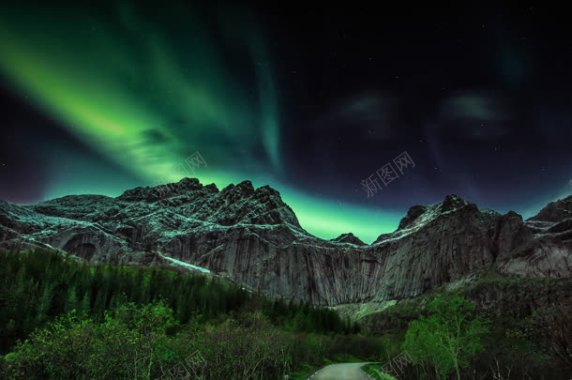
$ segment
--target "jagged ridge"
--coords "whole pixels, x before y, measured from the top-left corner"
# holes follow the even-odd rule
[[[524,276],[567,277],[572,271],[572,219],[569,212],[572,197],[549,205],[528,222],[514,212],[501,215],[493,211],[484,210],[452,194],[436,205],[412,207],[393,233],[381,235],[373,244],[367,245],[352,234],[346,234],[329,241],[312,236],[303,230],[291,208],[283,202],[278,191],[266,186],[255,189],[248,180],[219,191],[215,185],[204,186],[196,179],[186,178],[175,184],[130,189],[116,198],[94,195],[68,196],[29,206],[20,206],[0,202],[0,247],[11,248],[38,246],[63,250],[93,262],[152,264],[165,261],[167,257],[205,268],[219,275],[226,276],[243,286],[275,296],[298,299],[324,305],[414,297],[442,285],[466,279],[482,271],[495,268],[502,273]]]

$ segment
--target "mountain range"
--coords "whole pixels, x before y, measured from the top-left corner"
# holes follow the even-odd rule
[[[14,250],[36,248],[64,251],[92,263],[180,266],[227,278],[242,287],[274,297],[292,298],[317,305],[335,305],[405,299],[419,296],[442,286],[453,286],[492,270],[502,275],[529,278],[566,278],[572,275],[572,197],[550,203],[535,216],[526,220],[513,211],[503,214],[477,206],[455,195],[449,195],[442,202],[432,205],[411,207],[394,232],[380,235],[372,244],[366,244],[349,232],[329,241],[318,238],[303,229],[293,211],[281,198],[279,192],[268,186],[256,188],[248,181],[218,189],[214,184],[204,186],[196,179],[184,178],[180,182],[152,187],[139,187],[126,191],[116,198],[99,195],[72,195],[26,206],[0,201],[0,249]]]

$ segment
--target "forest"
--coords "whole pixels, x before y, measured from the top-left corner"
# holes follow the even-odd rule
[[[364,369],[376,379],[497,379],[567,379],[572,370],[571,332],[570,315],[557,308],[546,309],[527,318],[511,318],[478,311],[474,302],[460,294],[431,294],[420,300],[399,303],[373,319],[356,322],[341,317],[336,311],[282,299],[273,299],[243,289],[222,278],[187,273],[167,266],[150,268],[130,266],[90,265],[73,256],[39,250],[35,251],[0,252],[0,379],[305,379],[317,369],[329,363],[342,362],[372,362]]]
[[[327,360],[361,358],[374,358],[382,349],[382,339],[360,336],[358,325],[342,319],[332,310],[314,307],[291,300],[271,299],[242,289],[222,279],[191,274],[166,267],[151,268],[87,264],[73,257],[42,251],[0,252],[0,305],[1,369],[6,377],[27,379],[106,378],[150,379],[164,376],[177,378],[176,373],[182,371],[191,373],[197,378],[220,379],[275,378],[321,365]]]

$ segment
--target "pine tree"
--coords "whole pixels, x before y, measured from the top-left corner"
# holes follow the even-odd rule
[[[51,307],[53,294],[51,286],[45,286],[39,299],[37,308],[36,321],[37,325],[41,325],[48,319],[49,313]]]
[[[87,292],[85,292],[82,298],[77,311],[78,313],[79,318],[84,319],[85,319],[91,316],[90,299],[90,294]]]
[[[73,310],[77,310],[78,306],[78,300],[75,286],[73,286],[68,289],[65,306],[64,311],[65,313],[69,313]]]

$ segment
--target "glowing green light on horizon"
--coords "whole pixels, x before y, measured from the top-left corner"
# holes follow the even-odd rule
[[[0,72],[23,96],[60,122],[86,143],[146,182],[175,181],[189,174],[180,170],[180,164],[192,153],[199,150],[208,162],[207,168],[196,172],[202,183],[215,183],[220,188],[249,178],[258,186],[268,184],[280,190],[285,200],[295,211],[303,227],[320,237],[331,238],[350,231],[366,241],[374,240],[379,234],[395,227],[399,218],[396,214],[339,205],[335,202],[309,196],[296,189],[285,187],[279,179],[282,172],[278,109],[275,85],[269,66],[269,60],[261,40],[247,33],[240,41],[241,30],[230,28],[238,44],[246,44],[250,50],[245,59],[264,62],[256,67],[255,80],[258,84],[258,97],[249,97],[241,81],[231,75],[232,71],[197,18],[186,14],[170,16],[180,28],[176,43],[172,41],[173,36],[148,22],[131,8],[122,6],[118,12],[118,26],[99,21],[81,9],[44,10],[33,13],[7,8],[0,12]],[[77,192],[77,188],[65,183],[55,183],[46,195],[50,197]],[[116,195],[126,189],[104,190],[110,195]],[[262,151],[267,155],[266,161],[256,154]]]

